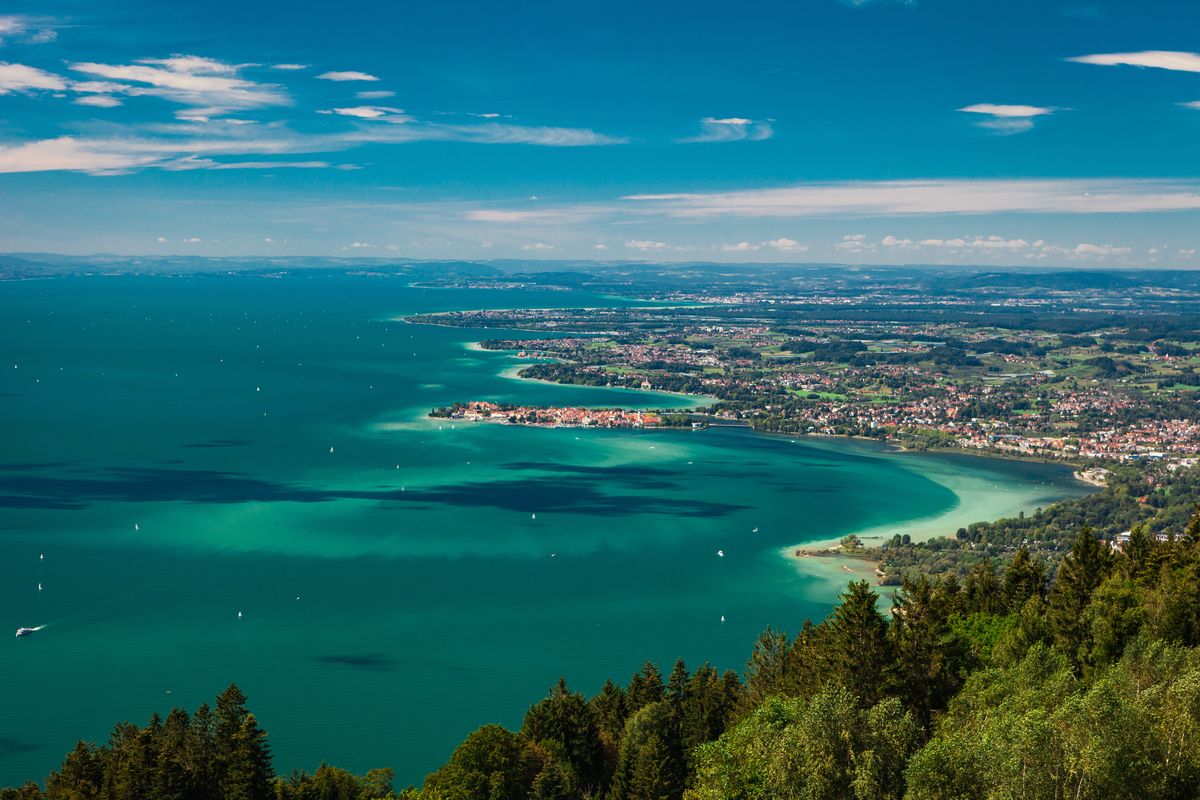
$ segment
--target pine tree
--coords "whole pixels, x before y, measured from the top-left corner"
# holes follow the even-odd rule
[[[822,625],[822,654],[828,680],[858,694],[863,704],[873,704],[883,697],[886,687],[890,684],[895,666],[886,620],[876,607],[878,597],[865,580],[850,583],[831,616]]]
[[[990,560],[979,562],[973,565],[968,573],[964,586],[965,612],[970,613],[999,613],[1004,605],[1002,586],[996,575],[994,567]]]
[[[104,754],[95,747],[81,741],[65,759],[59,770],[51,773],[46,782],[46,800],[95,800],[99,797],[104,779],[103,758]]]
[[[221,788],[223,800],[271,800],[273,793],[273,775],[270,750],[266,740],[266,733],[259,727],[253,714],[246,713],[232,738],[231,749],[227,757],[225,773]]]
[[[664,690],[661,673],[656,665],[647,660],[639,673],[635,674],[629,684],[627,691],[630,714],[647,705],[663,700]]]
[[[1084,527],[1077,536],[1070,553],[1061,564],[1048,599],[1048,616],[1057,643],[1079,668],[1090,646],[1084,612],[1096,588],[1102,583],[1109,573],[1111,561],[1107,548],[1093,535],[1090,529]]]
[[[786,635],[775,631],[768,627],[757,639],[745,669],[746,679],[746,703],[751,707],[756,706],[766,698],[783,690],[785,684],[789,647]]]
[[[690,764],[691,756],[697,746],[719,737],[724,731],[734,707],[727,696],[726,687],[717,671],[706,662],[699,668],[689,681],[686,689],[679,729],[679,742],[685,763]]]
[[[189,723],[185,758],[188,772],[192,776],[195,800],[218,800],[220,780],[215,734],[216,720],[208,704],[201,704],[193,715]]]
[[[615,773],[606,800],[677,800],[682,796],[684,780],[684,767],[677,743],[673,738],[672,711],[668,702],[661,701],[645,706],[633,715],[627,724]]]
[[[599,729],[592,709],[582,695],[570,691],[564,679],[560,679],[547,697],[529,709],[525,717],[521,732],[527,738],[558,754],[576,777],[583,790],[591,792],[603,785],[605,758],[599,735]]]
[[[676,800],[682,796],[682,786],[679,780],[678,771],[671,748],[663,738],[653,734],[639,750],[633,762],[628,795],[626,800]]]
[[[1041,563],[1034,560],[1027,549],[1023,545],[1017,551],[1005,571],[1003,578],[1003,597],[1009,613],[1018,613],[1030,597],[1042,597],[1045,592],[1045,575]]]
[[[666,697],[671,703],[673,708],[677,714],[681,715],[686,696],[686,691],[689,678],[689,673],[683,660],[678,658],[668,678],[666,690]]]
[[[175,707],[168,715],[160,732],[155,764],[154,797],[158,800],[189,800],[192,796],[193,778],[189,770],[187,752],[190,719],[186,711]]]
[[[945,708],[950,699],[961,685],[961,675],[965,670],[967,654],[954,637],[950,636],[949,615],[945,597],[925,575],[913,580],[905,580],[902,592],[896,596],[890,633],[897,660],[896,689],[919,724],[926,728],[930,725],[932,713]]]
[[[589,701],[593,714],[601,733],[615,742],[619,741],[629,714],[627,697],[624,689],[616,684],[611,679],[606,681],[600,692]]]
[[[551,760],[542,770],[534,781],[531,794],[531,800],[575,800],[582,795],[575,786],[570,768],[565,766],[557,760]]]
[[[1152,552],[1155,548],[1143,524],[1136,524],[1130,532],[1130,537],[1117,561],[1117,565],[1125,576],[1132,580],[1138,580],[1144,577],[1149,577],[1152,571]]]

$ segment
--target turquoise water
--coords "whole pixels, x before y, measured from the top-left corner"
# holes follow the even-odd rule
[[[944,524],[994,488],[985,515],[1041,505],[1082,491],[1061,468],[973,458],[936,458],[896,454],[865,443],[764,437],[738,430],[634,432],[534,429],[429,421],[428,408],[466,399],[590,405],[687,406],[688,399],[611,389],[548,385],[503,376],[516,363],[504,353],[471,351],[468,343],[495,333],[392,322],[394,316],[423,311],[489,307],[615,305],[622,300],[558,292],[413,289],[391,279],[206,277],[190,279],[98,278],[0,284],[0,564],[0,624],[50,626],[29,639],[0,638],[0,785],[43,776],[80,737],[103,741],[113,722],[203,702],[236,680],[271,736],[278,769],[315,768],[323,759],[356,771],[391,765],[403,785],[439,765],[467,732],[488,721],[518,726],[523,709],[564,673],[580,690],[593,691],[610,675],[625,680],[645,658],[740,669],[755,637],[768,624],[790,630],[827,612],[846,575],[805,573],[779,554],[786,546],[887,526]]]

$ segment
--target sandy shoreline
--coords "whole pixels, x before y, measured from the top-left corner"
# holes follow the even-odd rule
[[[874,580],[877,563],[840,551],[840,539],[852,533],[870,547],[899,533],[908,534],[915,543],[943,536],[953,536],[958,529],[980,521],[992,521],[1004,517],[1010,517],[1058,502],[1030,491],[1023,492],[1011,491],[980,476],[966,476],[947,470],[930,469],[928,463],[922,474],[953,492],[957,499],[951,507],[931,515],[848,531],[836,537],[827,537],[791,545],[779,551],[800,573],[828,578],[842,562],[858,562]],[[910,458],[915,454],[895,451],[882,455],[893,458]],[[1081,481],[1095,487],[1093,482]]]

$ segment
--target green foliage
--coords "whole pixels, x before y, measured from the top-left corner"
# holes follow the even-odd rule
[[[245,706],[245,697],[236,686],[231,686],[218,697],[216,716],[203,704],[191,718],[183,709],[174,709],[163,722],[155,715],[143,729],[128,723],[117,724],[104,747],[82,742],[64,759],[62,766],[47,778],[45,797],[49,800],[133,800],[152,798],[159,800],[265,800],[275,797],[274,776],[266,736]]]
[[[841,800],[852,797],[858,800],[897,800],[903,796],[902,766],[919,742],[919,726],[894,698],[864,710],[857,697],[846,689],[832,688],[807,699],[772,697],[723,737],[698,749],[695,785],[685,795],[688,800]]]
[[[422,792],[422,800],[525,800],[535,779],[545,765],[546,757],[524,737],[497,725],[485,725],[468,736],[453,753],[448,763],[427,777]]]
[[[973,676],[955,700],[933,739],[912,760],[907,771],[910,800],[993,798],[1054,798],[1194,797],[1200,780],[1200,658],[1192,651],[1158,642],[1142,641],[1131,647],[1119,663],[1088,684],[1076,678],[1069,658],[1040,644],[1034,647],[1023,660],[1007,668],[985,670]]]

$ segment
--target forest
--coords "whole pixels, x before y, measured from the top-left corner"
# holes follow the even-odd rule
[[[806,620],[794,635],[768,629],[759,637],[741,675],[677,662],[666,676],[648,662],[623,686],[610,680],[591,698],[572,690],[563,678],[529,709],[518,731],[488,723],[470,734],[420,786],[396,790],[387,768],[358,776],[324,764],[313,772],[274,773],[268,740],[236,685],[190,714],[179,707],[141,727],[120,722],[104,744],[81,742],[43,782],[0,790],[0,800],[504,800],[901,800],[1195,798],[1200,792],[1200,511],[1161,542],[1139,524],[1119,551],[1084,526],[1049,581],[1047,565],[1021,546],[1002,572],[980,560],[962,582],[954,574],[905,580],[886,614],[867,582],[851,582],[826,620]]]
[[[1164,537],[1181,530],[1200,503],[1200,468],[1170,470],[1144,465],[1110,465],[1107,484],[1102,491],[1053,504],[1047,508],[989,522],[976,522],[959,529],[953,538],[936,538],[920,542],[901,541],[897,538],[861,550],[862,557],[879,562],[889,585],[900,585],[906,576],[954,574],[961,579],[981,561],[1000,569],[1022,547],[1054,569],[1070,549],[1076,532],[1085,525],[1105,540],[1141,525],[1150,536]]]

